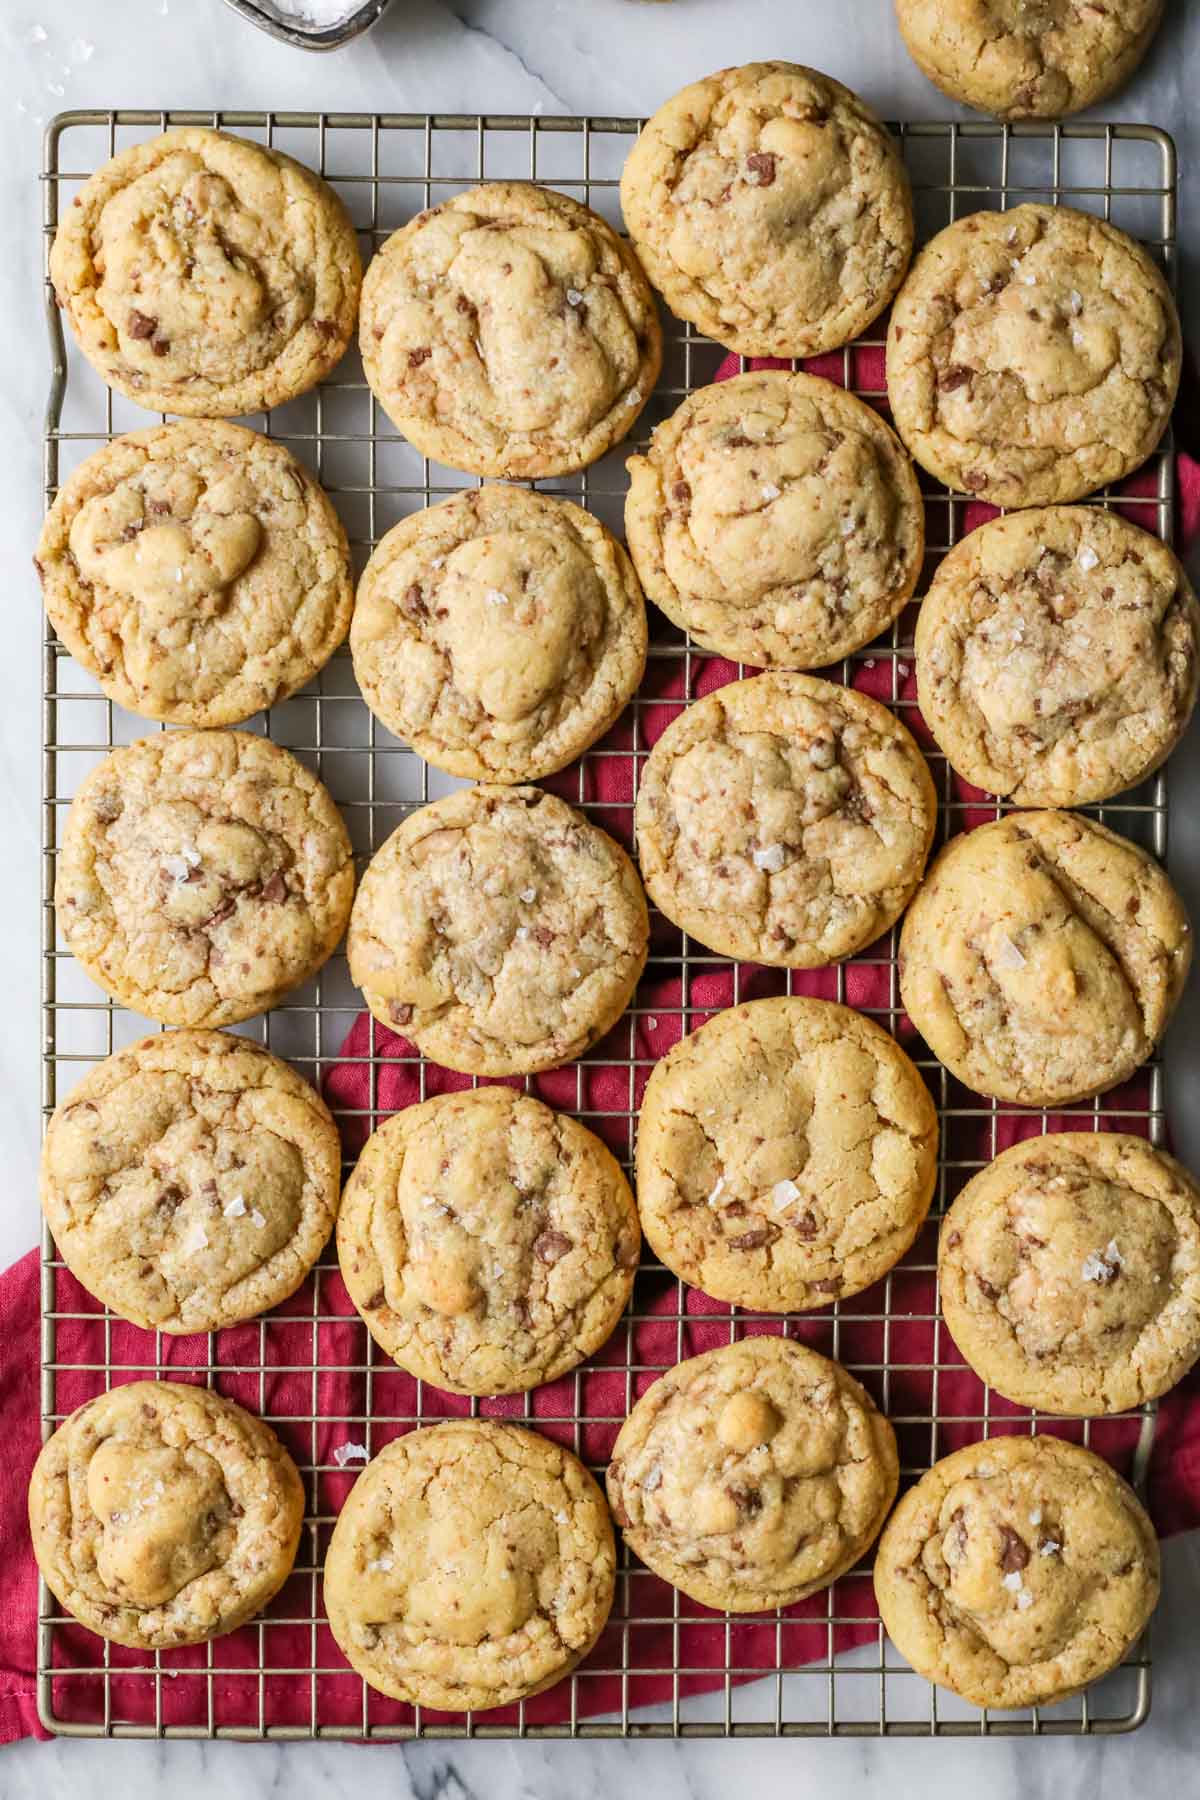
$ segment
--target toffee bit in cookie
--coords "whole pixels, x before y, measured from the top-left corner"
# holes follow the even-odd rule
[[[1010,1526],[1002,1525],[1000,1529],[1001,1539],[1001,1568],[1007,1572],[1023,1569],[1031,1559],[1028,1546],[1018,1532]]]
[[[758,152],[747,156],[747,167],[752,184],[766,188],[774,183],[776,174],[776,157],[770,153]]]

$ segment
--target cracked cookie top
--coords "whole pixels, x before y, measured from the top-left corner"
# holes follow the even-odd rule
[[[247,414],[281,404],[311,389],[340,359],[353,335],[362,270],[355,233],[338,197],[319,176],[284,154],[218,131],[194,127],[174,131],[120,152],[89,178],[59,225],[49,263],[55,295],[85,355],[109,385],[147,409],[203,417]]]
[[[840,1365],[782,1336],[756,1336],[699,1355],[674,1366],[642,1395],[617,1437],[607,1475],[610,1506],[628,1544],[652,1570],[702,1604],[731,1612],[754,1612],[788,1606],[830,1583],[855,1564],[876,1536],[897,1491],[898,1461],[893,1430],[862,1387]]]
[[[891,313],[887,349],[887,386],[896,429],[918,463],[950,487],[1001,506],[1028,506],[1075,500],[1130,473],[1154,451],[1168,422],[1181,375],[1181,338],[1176,307],[1160,270],[1139,243],[1101,219],[1064,207],[1027,204],[1005,212],[980,211],[948,225],[920,253]]]
[[[341,1152],[337,1128],[319,1096],[296,1072],[255,1043],[213,1031],[185,1029],[147,1038],[98,1065],[72,1091],[50,1120],[42,1152],[41,1199],[59,1252],[82,1284],[122,1317],[146,1328],[178,1333],[216,1330],[256,1316],[293,1292],[305,1278],[330,1234],[338,1206]]]
[[[395,1699],[452,1711],[489,1708],[528,1698],[559,1681],[589,1652],[608,1618],[615,1584],[615,1547],[607,1509],[597,1484],[574,1454],[525,1427],[475,1419],[451,1421],[411,1432],[387,1445],[359,1476],[337,1519],[325,1563],[325,1602],[333,1635],[349,1661],[371,1686]]]
[[[645,962],[649,932],[645,899],[633,865],[619,845],[563,801],[536,788],[481,786],[458,791],[411,814],[378,851],[364,874],[352,916],[348,945],[351,976],[376,1019],[408,1036],[425,1055],[450,1068],[490,1076],[534,1072],[571,1062],[610,1028],[628,1005]]]
[[[268,1425],[211,1390],[184,1383],[144,1381],[118,1386],[70,1414],[41,1449],[30,1484],[29,1511],[34,1551],[42,1574],[57,1599],[81,1624],[115,1642],[144,1650],[200,1643],[232,1631],[268,1604],[292,1570],[304,1515],[304,1489],[292,1460]]]
[[[436,766],[459,776],[513,782],[537,779],[568,764],[613,724],[638,687],[645,663],[647,631],[642,593],[628,556],[601,522],[568,501],[515,487],[486,485],[403,519],[377,545],[359,585],[351,634],[355,673],[368,705],[391,731]]]
[[[935,1184],[938,1131],[934,1104],[914,1065],[883,1028],[849,1008],[818,999],[780,996],[722,1011],[672,1048],[651,1073],[641,1108],[637,1147],[637,1199],[647,1241],[671,1271],[715,1298],[766,1311],[803,1312],[859,1292],[880,1278],[910,1247],[926,1216]]]
[[[918,1673],[978,1705],[1006,1708],[1045,1704],[1070,1696],[1115,1667],[1141,1633],[1159,1597],[1159,1553],[1154,1528],[1132,1491],[1100,1457],[1073,1443],[1050,1436],[1003,1436],[963,1448],[940,1461],[898,1502],[877,1547],[874,1570],[876,1599],[889,1637]]]
[[[1158,864],[1141,848],[1085,817],[1063,811],[1015,813],[957,837],[941,852],[910,908],[902,929],[899,968],[903,1005],[920,1035],[955,1076],[978,1093],[1024,1105],[1053,1106],[1103,1092],[1130,1076],[1158,1044],[1184,985],[1191,959],[1190,927],[1181,900]]]
[[[168,1024],[228,1025],[267,1010],[319,968],[339,942],[349,916],[355,881],[348,833],[326,789],[291,753],[261,736],[241,732],[165,732],[113,750],[82,783],[71,806],[59,856],[55,900],[58,928],[71,951],[107,993],[142,1016]]]
[[[491,182],[460,193],[420,214],[391,236],[372,259],[363,285],[360,342],[366,377],[384,412],[422,454],[454,468],[485,476],[537,478],[583,469],[626,435],[651,395],[661,364],[661,330],[653,295],[635,255],[607,222],[577,200],[528,182]]]
[[[1114,513],[1083,507],[1057,507],[1016,513],[980,526],[953,549],[940,565],[919,612],[915,642],[921,714],[957,772],[975,786],[1025,805],[1071,806],[1101,801],[1144,780],[1171,752],[1185,729],[1196,699],[1200,608],[1182,567],[1168,546]]]
[[[924,546],[923,506],[912,462],[888,426],[870,407],[832,383],[799,372],[751,372],[694,392],[654,433],[646,454],[630,458],[625,527],[631,553],[649,597],[708,650],[750,663],[803,668],[830,664],[873,639],[899,615],[918,582]]]
[[[236,425],[178,422],[125,435],[88,458],[63,484],[43,527],[35,559],[50,621],[70,652],[115,703],[148,718],[196,726],[235,724],[294,692],[325,664],[347,634],[353,599],[348,545],[341,524],[322,489],[286,449]]]
[[[676,314],[731,350],[750,356],[810,356],[848,343],[885,309],[905,275],[914,242],[909,178],[884,124],[850,90],[815,70],[787,62],[760,62],[724,70],[686,87],[653,114],[628,157],[621,180],[621,204],[628,231],[651,279]]]
[[[1178,1162],[1135,1137],[1114,1132],[1052,1133],[1010,1147],[968,1183],[944,1219],[939,1252],[940,1302],[953,1339],[982,1380],[1015,1403],[1063,1413],[1093,1415],[1123,1411],[1165,1394],[1200,1356],[1200,1190]]]
[[[1084,109],[1123,86],[1142,59],[1161,21],[1164,0],[1123,0],[1119,6],[1095,0],[895,0],[898,23],[908,50],[924,74],[951,98],[1006,119],[1060,118]]]
[[[635,814],[639,860],[649,896],[666,916],[711,950],[772,966],[815,967],[848,957],[883,934],[899,916],[920,880],[936,826],[936,796],[927,766],[911,735],[887,708],[862,693],[807,675],[774,673],[731,683],[684,709],[659,737],[642,771]]]
[[[434,1097],[387,1120],[369,1139],[347,1186],[338,1220],[338,1258],[349,1293],[377,1342],[403,1369],[452,1392],[488,1395],[523,1391],[557,1379],[607,1340],[631,1293],[641,1244],[635,1205],[620,1167],[601,1141],[572,1118],[554,1112],[537,1099],[502,1086]]]

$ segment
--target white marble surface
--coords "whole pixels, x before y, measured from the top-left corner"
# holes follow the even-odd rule
[[[0,707],[0,837],[6,865],[0,892],[0,1133],[8,1176],[0,1202],[0,1263],[34,1242],[38,1118],[39,604],[28,560],[40,513],[39,430],[45,390],[45,355],[39,296],[39,133],[44,120],[63,107],[87,105],[646,112],[677,86],[724,63],[771,55],[812,62],[847,81],[890,117],[949,116],[954,111],[910,66],[892,22],[890,0],[676,0],[668,7],[617,0],[394,0],[388,20],[366,40],[329,58],[315,58],[272,42],[240,21],[218,0],[2,0],[0,8],[0,317],[5,348],[0,406],[8,478],[0,489],[0,570],[6,604],[4,705]],[[1101,1796],[1134,1785],[1153,1800],[1177,1787],[1195,1749],[1195,1624],[1200,1596],[1200,1545],[1194,1540],[1171,1545],[1159,1626],[1155,1713],[1136,1738],[1087,1742],[597,1745],[482,1744],[383,1749],[57,1743],[0,1750],[0,1797],[21,1800],[121,1790],[135,1800],[169,1789],[178,1800],[219,1792],[228,1800],[274,1793],[429,1800],[591,1800],[634,1781],[668,1800],[714,1800],[740,1787],[772,1795],[824,1779],[901,1799],[930,1794]],[[1200,6],[1169,0],[1170,23],[1134,87],[1105,110],[1111,116],[1152,121],[1176,133],[1185,180],[1181,218],[1186,280],[1200,244],[1200,184],[1188,179],[1200,149],[1200,120],[1186,78],[1200,67]],[[1200,1114],[1194,1104],[1200,1036],[1194,989],[1177,1029],[1170,1103],[1178,1145],[1200,1165]],[[1200,762],[1196,733],[1175,762],[1174,873],[1200,915],[1200,811],[1189,804]],[[1185,317],[1194,343],[1200,338],[1200,279],[1185,286]]]

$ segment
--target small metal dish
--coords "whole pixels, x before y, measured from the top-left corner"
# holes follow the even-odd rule
[[[338,24],[328,27],[309,26],[283,13],[269,0],[225,0],[227,4],[238,14],[268,34],[295,47],[316,51],[335,50],[361,35],[377,22],[388,6],[390,0],[367,0],[352,9],[348,16]]]

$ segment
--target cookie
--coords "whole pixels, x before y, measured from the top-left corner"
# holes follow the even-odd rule
[[[388,1444],[359,1476],[335,1524],[325,1564],[325,1603],[333,1635],[352,1666],[372,1687],[398,1700],[453,1711],[491,1708],[528,1698],[558,1682],[590,1651],[609,1617],[615,1585],[615,1549],[609,1516],[599,1487],[573,1453],[524,1427],[464,1418],[417,1430]]]
[[[1167,426],[1179,383],[1182,344],[1176,306],[1161,272],[1140,244],[1102,219],[1064,207],[1029,204],[1004,212],[978,211],[946,227],[920,253],[892,311],[887,340],[887,389],[896,429],[917,462],[947,486],[1004,507],[1073,501],[1123,477],[1151,455]]]
[[[918,582],[924,547],[923,505],[912,463],[890,429],[873,409],[834,384],[802,373],[751,372],[694,392],[653,434],[647,453],[630,459],[625,521],[630,551],[648,596],[703,647],[741,662],[797,668],[828,665],[872,640],[898,617]]]
[[[43,526],[35,559],[51,624],[69,651],[114,703],[148,718],[197,727],[237,723],[293,693],[323,667],[346,636],[354,598],[345,532],[321,487],[284,447],[238,426],[207,420],[167,424],[120,437],[88,458],[64,483]]]
[[[897,21],[909,52],[925,76],[951,98],[1004,119],[1060,118],[1080,111],[1122,88],[1140,63],[1161,22],[1164,0],[1126,0],[1119,6],[1076,3],[1072,0],[1024,0],[1015,8],[1010,0],[896,0]]]
[[[150,1651],[200,1643],[232,1631],[268,1604],[292,1572],[304,1513],[304,1490],[294,1463],[270,1427],[210,1389],[183,1382],[140,1381],[116,1387],[74,1411],[41,1448],[29,1488],[29,1516],[34,1551],[42,1576],[60,1604],[84,1626],[119,1644]]]
[[[914,640],[921,715],[956,771],[973,785],[1026,806],[1071,806],[1101,801],[1141,782],[1171,753],[1185,729],[1196,700],[1200,609],[1182,566],[1166,545],[1116,514],[1094,508],[1057,507],[1010,514],[975,529],[945,557],[921,606]]]
[[[1140,848],[1082,815],[1049,811],[1012,814],[955,838],[938,856],[904,920],[898,969],[903,1005],[917,1031],[954,1076],[975,1092],[1022,1105],[1048,1107],[1104,1092],[1128,1078],[1159,1043],[1186,980],[1191,958],[1190,928],[1182,902],[1159,865]]]
[[[58,857],[55,904],[59,933],[92,978],[120,1004],[165,1024],[223,1026],[267,1010],[324,964],[345,931],[353,896],[354,874],[347,829],[325,788],[291,753],[263,737],[242,731],[160,733],[112,751],[82,782],[72,803]]]
[[[885,309],[903,279],[913,248],[912,197],[903,164],[885,126],[857,96],[828,76],[793,63],[773,61],[726,69],[684,88],[656,112],[639,135],[622,174],[620,193],[625,223],[646,271],[675,314],[727,348],[748,356],[809,356],[841,346],[856,337]]]
[[[167,133],[118,153],[88,179],[60,222],[49,260],[55,297],[83,353],[108,385],[146,409],[200,417],[240,415],[269,409],[308,391],[338,363],[352,338],[362,271],[355,232],[337,195],[319,176],[282,153],[215,130],[191,127]]]
[[[474,187],[422,212],[387,240],[371,262],[363,286],[360,344],[367,380],[383,411],[424,456],[451,467],[484,476],[536,478],[577,471],[596,461],[629,431],[649,398],[662,365],[661,329],[653,296],[637,258],[607,222],[574,198],[530,183],[503,181]]]
[[[1132,1491],[1100,1457],[1073,1443],[1050,1436],[996,1438],[961,1449],[940,1461],[900,1500],[879,1541],[874,1564],[875,1593],[883,1623],[897,1649],[922,1676],[978,1705],[1004,1709],[1050,1704],[1075,1694],[1116,1666],[1143,1631],[1159,1596],[1159,1553],[1154,1528]]]
[[[637,1200],[647,1242],[672,1273],[715,1298],[764,1312],[801,1312],[856,1294],[880,1279],[908,1250],[926,1217],[936,1182],[938,1118],[926,1086],[906,1055],[880,1026],[848,1007],[813,998],[779,996],[725,1009],[675,1045],[652,1070],[642,1101],[637,1142]]]
[[[1200,1189],[1180,1164],[1135,1136],[1106,1132],[1053,1133],[1011,1146],[968,1183],[943,1221],[939,1253],[939,1287],[942,1310],[957,1347],[983,1381],[1016,1404],[1076,1415],[1099,1415],[1133,1408],[1171,1389],[1200,1356]]]
[[[929,771],[911,735],[887,708],[862,693],[807,675],[775,673],[729,684],[684,709],[661,734],[642,770],[635,815],[639,863],[650,898],[669,919],[706,947],[740,960],[794,967],[818,967],[851,956],[885,932],[898,918],[921,878],[936,825],[936,797]]]
[[[631,1294],[641,1245],[637,1214],[627,1181],[606,1146],[580,1123],[525,1094],[500,1086],[439,1095],[389,1118],[368,1140],[346,1189],[337,1234],[339,1263],[351,1298],[380,1347],[408,1372],[451,1392],[484,1395],[520,1392],[554,1380],[585,1359],[608,1339]]]
[[[517,487],[489,486],[464,492],[401,521],[377,545],[359,585],[351,636],[355,673],[367,703],[385,726],[435,766],[456,775],[505,783],[533,780],[565,767],[611,727],[635,692],[645,667],[647,628],[642,593],[627,554],[598,519],[565,500]]]
[[[897,1492],[898,1462],[894,1432],[864,1389],[839,1365],[784,1337],[758,1335],[678,1363],[644,1392],[618,1434],[606,1479],[610,1504],[628,1545],[650,1569],[701,1604],[737,1614],[783,1608],[830,1584],[856,1563],[877,1535]]]
[[[318,1094],[287,1065],[253,1042],[214,1031],[186,1029],[147,1038],[94,1067],[55,1111],[42,1149],[41,1201],[60,1256],[83,1286],[121,1317],[146,1328],[177,1334],[212,1331],[255,1317],[296,1291],[317,1259],[332,1229],[338,1206],[341,1152],[336,1125]]]
[[[633,865],[619,845],[563,801],[536,788],[480,786],[454,793],[411,814],[376,853],[363,877],[351,919],[348,946],[350,973],[373,1015],[389,1029],[403,1031],[422,1053],[450,1069],[489,1076],[536,1072],[571,1062],[605,1034],[627,1008],[641,974],[649,944],[646,902]]]

